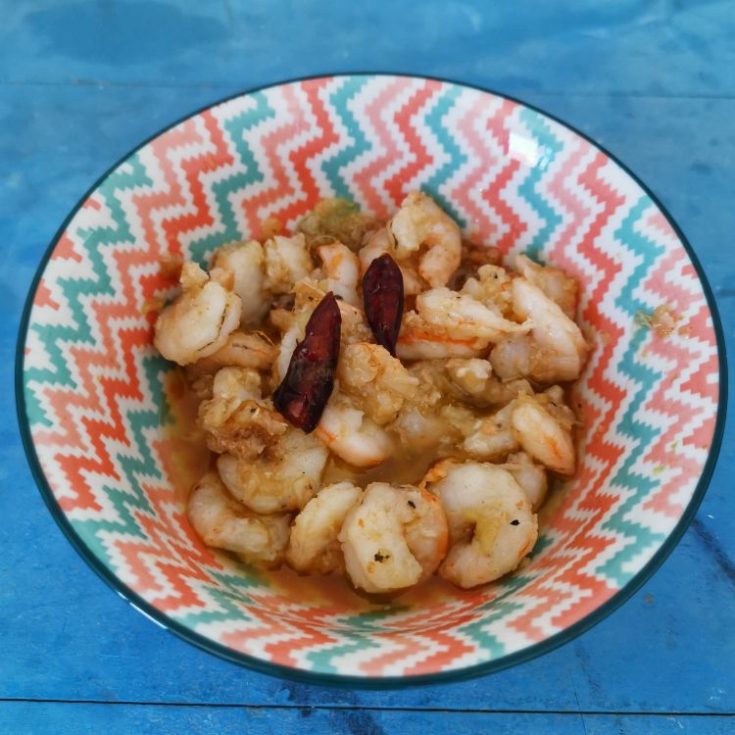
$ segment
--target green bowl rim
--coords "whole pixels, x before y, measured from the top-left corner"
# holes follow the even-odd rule
[[[264,674],[311,684],[352,688],[386,689],[461,681],[497,672],[547,653],[572,640],[601,621],[625,602],[650,578],[674,549],[696,514],[708,487],[717,461],[724,431],[727,401],[727,364],[724,335],[718,309],[708,280],[691,244],[661,201],[639,177],[606,148],[572,125],[536,106],[517,98],[482,86],[440,77],[376,71],[360,72],[325,73],[288,79],[244,90],[203,106],[171,123],[150,136],[119,159],[102,174],[83,195],[61,224],[41,260],[28,292],[19,327],[15,359],[15,384],[17,416],[24,449],[33,477],[52,516],[76,551],[104,581],[141,613],[165,629],[197,647],[222,658]],[[475,90],[509,100],[534,111],[566,127],[603,152],[633,179],[658,207],[684,246],[700,280],[710,311],[717,341],[719,372],[719,395],[715,428],[707,459],[693,495],[677,524],[645,566],[607,601],[572,625],[548,638],[514,653],[462,669],[410,676],[365,677],[315,672],[268,662],[228,648],[184,626],[156,608],[119,580],[93,553],[76,532],[55,498],[40,465],[32,438],[26,410],[23,386],[23,357],[33,300],[41,277],[58,241],[68,225],[87,199],[113,171],[150,142],[182,122],[218,105],[243,96],[294,83],[317,79],[357,77],[394,77],[435,81]]]

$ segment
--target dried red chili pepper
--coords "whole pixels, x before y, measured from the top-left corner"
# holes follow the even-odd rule
[[[373,260],[362,280],[364,307],[368,322],[377,342],[388,350],[394,356],[403,313],[404,301],[404,289],[403,278],[400,268],[389,254],[385,254]]]
[[[297,344],[292,355],[286,375],[272,396],[275,407],[290,423],[309,434],[316,427],[333,389],[335,373],[339,354],[341,330],[341,314],[334,294],[330,291],[322,299],[307,322],[304,339]]]

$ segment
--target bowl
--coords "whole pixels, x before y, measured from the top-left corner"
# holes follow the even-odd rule
[[[714,466],[724,419],[725,380],[723,339],[712,295],[691,248],[665,209],[636,177],[593,141],[533,107],[498,94],[443,80],[391,75],[357,74],[302,79],[241,94],[189,116],[147,141],[102,176],[64,222],[40,265],[21,323],[17,367],[19,417],[27,455],[42,494],[59,525],[90,565],[140,611],[186,640],[216,654],[267,673],[349,685],[403,685],[487,673],[543,653],[590,627],[631,595],[671,551],[696,511]],[[498,583],[466,592],[435,583],[381,603],[356,595],[341,581],[324,581],[283,572],[259,572],[202,545],[188,523],[181,502],[201,465],[185,431],[191,416],[175,372],[150,344],[155,311],[174,285],[161,264],[172,254],[201,261],[222,243],[260,236],[267,219],[291,227],[323,197],[345,196],[379,217],[389,216],[407,192],[420,189],[430,194],[460,223],[468,239],[497,247],[507,255],[521,250],[573,273],[583,286],[579,318],[594,351],[572,397],[584,424],[578,473],[555,492],[543,511],[541,537],[527,566]]]

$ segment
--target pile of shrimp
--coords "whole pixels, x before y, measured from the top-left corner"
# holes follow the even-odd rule
[[[580,376],[589,348],[574,318],[579,286],[568,274],[518,255],[510,267],[502,267],[498,250],[464,242],[458,225],[426,194],[412,192],[389,221],[378,222],[341,200],[325,200],[288,236],[281,234],[222,247],[213,254],[208,272],[192,261],[182,264],[179,293],[158,315],[153,342],[163,357],[182,366],[187,385],[198,401],[198,428],[213,456],[209,471],[196,483],[188,498],[188,520],[206,545],[230,551],[250,565],[273,568],[285,563],[302,574],[345,574],[354,587],[371,594],[402,591],[436,574],[463,589],[489,583],[517,569],[533,549],[538,537],[538,512],[552,477],[570,477],[575,471],[575,415],[565,400],[565,387]],[[278,412],[272,394],[283,380],[312,312],[329,291],[336,297],[342,323],[333,389],[313,432],[305,433]],[[374,259],[389,254],[402,274],[405,304],[394,354],[376,342],[364,309],[362,279]],[[398,482],[390,471],[399,465],[411,475],[412,485]]]

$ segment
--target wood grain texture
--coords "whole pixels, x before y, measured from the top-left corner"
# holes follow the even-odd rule
[[[333,0],[321,4],[251,3],[120,2],[0,2],[4,22],[0,28],[0,240],[0,280],[6,317],[0,321],[0,537],[0,618],[0,698],[153,703],[147,706],[5,702],[0,709],[0,732],[72,732],[96,732],[102,722],[108,732],[174,732],[186,727],[199,732],[294,732],[305,725],[341,732],[423,732],[441,717],[459,732],[714,733],[732,731],[733,721],[714,716],[735,712],[735,520],[731,498],[735,464],[735,435],[730,421],[719,464],[697,519],[661,571],[626,605],[586,635],[547,656],[499,674],[466,683],[389,692],[360,692],[294,684],[251,673],[190,647],[149,622],[102,584],[65,541],[45,508],[28,471],[14,421],[12,377],[14,342],[22,303],[39,258],[65,215],[91,183],[127,150],[174,119],[241,88],[319,71],[380,69],[431,74],[469,81],[519,96],[567,120],[608,147],[653,188],[689,237],[709,276],[722,313],[730,354],[735,332],[735,175],[733,16],[726,2],[692,3],[677,11],[673,3],[580,4],[564,13],[541,1],[503,9],[480,2],[373,4],[350,10]],[[255,709],[209,707],[216,704],[249,705]],[[433,713],[399,712],[402,708],[442,710]],[[153,706],[195,704],[203,707]]]

